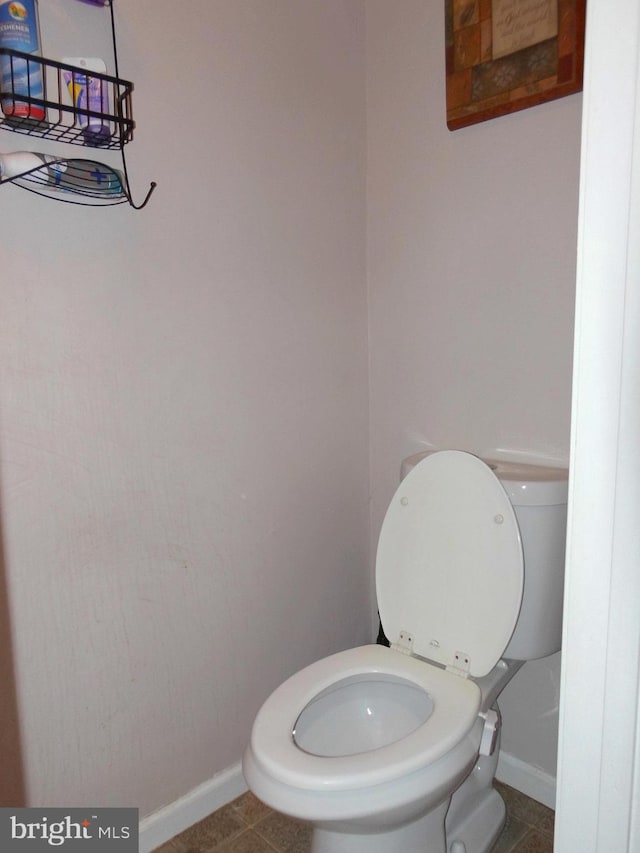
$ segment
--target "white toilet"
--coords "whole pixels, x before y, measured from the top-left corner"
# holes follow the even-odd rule
[[[376,585],[381,622],[392,646],[369,645],[340,652],[306,667],[279,686],[259,710],[243,760],[244,777],[256,796],[275,810],[312,823],[314,853],[487,853],[498,837],[505,819],[505,804],[492,786],[498,757],[500,721],[496,698],[524,661],[552,654],[560,649],[568,472],[563,469],[487,460],[459,451],[419,453],[403,462],[401,483],[389,506],[380,533],[376,565]]]

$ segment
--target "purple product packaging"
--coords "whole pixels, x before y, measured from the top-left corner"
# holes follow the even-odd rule
[[[96,58],[63,58],[62,63],[74,66],[74,70],[63,70],[63,78],[76,110],[75,124],[84,128],[83,134],[87,145],[99,146],[106,144],[112,135],[109,123],[105,117],[109,112],[109,83],[100,77],[91,75],[91,71],[101,74],[106,74],[106,66],[103,60]],[[89,112],[100,113],[100,115],[90,115]]]

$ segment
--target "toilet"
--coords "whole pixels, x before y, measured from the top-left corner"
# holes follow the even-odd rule
[[[367,645],[332,654],[294,674],[272,693],[257,714],[243,758],[243,773],[252,792],[273,809],[313,825],[312,853],[488,853],[503,828],[506,806],[493,786],[500,742],[499,694],[526,660],[544,657],[560,650],[566,521],[567,477],[566,469],[485,459],[455,449],[417,454],[403,461],[400,485],[392,499],[381,527],[376,562],[376,587],[380,617],[391,646]]]

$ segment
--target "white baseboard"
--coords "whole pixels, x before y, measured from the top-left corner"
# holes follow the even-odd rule
[[[247,787],[242,774],[240,761],[197,787],[179,799],[146,817],[140,822],[139,833],[139,853],[149,853],[187,828],[228,803],[246,791]]]
[[[510,786],[550,808],[555,810],[556,788],[556,778],[537,768],[524,762],[510,754],[501,751],[499,755],[496,778],[505,784]]]

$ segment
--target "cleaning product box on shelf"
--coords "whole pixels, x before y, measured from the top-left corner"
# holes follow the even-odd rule
[[[5,53],[0,56],[0,84],[2,95],[0,103],[5,116],[23,119],[27,118],[41,120],[45,118],[44,106],[22,97],[43,101],[44,97],[44,87],[42,66],[35,57],[39,56],[41,45],[38,18],[38,9],[37,0],[0,0],[0,48],[32,54],[35,59],[21,58]]]

